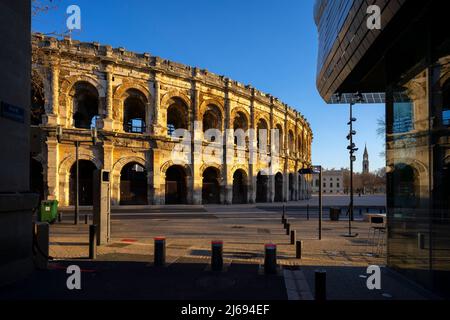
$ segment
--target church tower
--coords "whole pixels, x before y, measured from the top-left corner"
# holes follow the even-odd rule
[[[369,157],[367,149],[367,146],[365,146],[363,157],[363,162],[362,166],[363,170],[363,174],[365,174],[369,173]]]

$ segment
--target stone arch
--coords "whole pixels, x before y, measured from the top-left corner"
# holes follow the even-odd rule
[[[187,164],[183,165],[176,164],[171,160],[169,160],[162,165],[160,171],[164,177],[168,169],[172,166],[177,165],[184,168],[185,172],[187,177],[192,177],[192,173],[191,166]]]
[[[160,108],[163,110],[168,108],[169,107],[168,103],[171,99],[175,98],[179,98],[180,99],[187,105],[190,110],[191,106],[191,99],[185,94],[184,93],[177,90],[170,90],[169,92],[165,93],[161,99]]]
[[[61,205],[64,206],[69,205],[70,191],[70,173],[72,166],[76,163],[75,155],[71,154],[63,159],[60,163],[58,171],[59,179],[59,200]],[[79,155],[79,160],[85,160],[90,161],[94,164],[97,169],[101,169],[103,166],[102,162],[97,158],[89,154],[85,153],[81,151]]]
[[[203,101],[199,109],[199,118],[198,120],[202,122],[202,128],[204,132],[205,130],[204,123],[206,114],[210,112],[211,112],[217,116],[220,123],[217,129],[221,131],[225,130],[224,129],[224,119],[225,115],[224,108],[222,103],[216,99],[210,99]]]
[[[242,113],[245,117],[245,119],[247,123],[247,129],[250,128],[250,115],[248,111],[244,108],[239,106],[232,108],[231,117],[231,125],[233,126],[234,121],[238,113]]]
[[[256,118],[256,128],[254,128],[258,131],[256,133],[257,143],[259,147],[260,141],[260,134],[259,130],[262,129],[266,129],[267,132],[266,133],[267,145],[270,145],[271,138],[270,123],[264,115],[258,115]],[[262,128],[260,128],[260,125],[262,125]]]
[[[65,125],[70,127],[73,123],[72,115],[73,113],[73,103],[72,99],[71,92],[76,84],[80,82],[85,82],[90,84],[97,89],[98,96],[99,100],[98,111],[100,116],[105,115],[104,101],[106,92],[104,88],[98,79],[93,76],[89,75],[73,75],[63,79],[60,86],[59,107],[58,114],[66,119]]]
[[[145,108],[145,122],[151,122],[154,117],[151,107],[152,96],[148,88],[144,84],[140,83],[126,81],[114,89],[113,97],[113,113],[112,117],[121,123],[123,122],[124,112],[124,104],[127,98],[130,97],[130,92],[134,91],[140,94],[142,102]]]
[[[70,170],[70,169],[75,162],[76,161],[75,156],[75,155],[70,154],[72,155],[69,155],[60,162],[58,173],[61,175],[62,174],[67,174]],[[78,158],[80,159],[78,160],[88,160],[94,163],[97,168],[97,169],[101,169],[103,165],[101,161],[97,158],[89,154],[85,153],[80,153]]]
[[[135,156],[130,156],[132,157],[124,157],[115,162],[112,169],[112,174],[115,175],[120,175],[120,173],[124,166],[128,164],[133,162],[137,163],[145,168],[147,168],[147,161],[143,158]]]

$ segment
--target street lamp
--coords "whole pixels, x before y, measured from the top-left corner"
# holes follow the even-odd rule
[[[75,206],[74,215],[74,224],[77,225],[79,221],[79,147],[82,141],[76,140],[74,142],[76,153],[76,158],[75,163],[76,161],[75,188],[76,190],[75,195],[75,199],[74,208]],[[60,126],[56,126],[56,136],[58,143],[62,143],[64,141],[63,132],[63,128]],[[93,147],[97,144],[98,137],[97,130],[96,126],[91,128],[91,136]],[[70,139],[66,141],[71,141]]]
[[[318,174],[319,176],[319,196],[318,198],[319,202],[318,207],[319,205],[318,230],[318,236],[320,241],[322,237],[322,219],[323,215],[322,196],[322,167],[321,165],[317,165],[309,168],[305,168],[300,170],[301,175],[302,174]]]
[[[353,105],[357,103],[362,102],[363,99],[361,93],[356,93],[350,103],[349,122],[346,124],[349,125],[349,133],[346,138],[349,140],[349,145],[346,150],[349,150],[350,170],[350,202],[348,212],[348,234],[344,235],[347,237],[355,237],[359,234],[352,234],[351,225],[352,220],[353,222],[354,203],[353,180],[353,164],[356,160],[355,152],[359,150],[353,141],[353,136],[356,135],[356,131],[353,128],[353,123],[358,120],[353,116]]]

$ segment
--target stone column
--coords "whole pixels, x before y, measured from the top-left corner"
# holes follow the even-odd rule
[[[161,173],[161,160],[160,162],[161,155],[161,151],[157,149],[152,149],[153,157],[153,173],[151,176],[153,179],[152,183],[153,187],[153,205],[161,205],[165,204],[165,175]]]
[[[161,102],[160,89],[161,84],[159,74],[155,74],[154,85],[154,109],[153,130],[153,134],[158,136],[162,136],[165,135],[166,124],[162,124],[162,118],[160,102]]]
[[[51,99],[49,107],[48,105],[48,110],[46,110],[46,125],[54,125],[54,126],[58,124],[59,102],[59,66],[54,60],[51,64]]]
[[[63,199],[59,199],[59,178],[58,174],[59,174],[58,170],[59,164],[58,142],[56,138],[52,137],[48,137],[46,142],[47,146],[47,167],[45,171],[47,174],[46,180],[47,180],[48,197],[47,195],[48,200],[57,200],[61,201]],[[59,205],[63,205],[62,203]]]
[[[256,173],[257,175],[256,169],[257,165],[256,160],[257,152],[260,152],[257,148],[257,126],[255,117],[254,102],[254,98],[255,92],[252,87],[252,95],[250,109],[250,129],[254,130],[252,135],[250,135],[249,156],[249,174],[248,181],[249,179],[248,198],[248,203],[256,203]]]
[[[225,119],[224,150],[224,164],[223,168],[224,168],[225,204],[232,204],[232,197],[233,173],[230,172],[233,165],[234,153],[234,137],[232,128],[231,111],[231,105],[228,88],[229,86],[229,81],[227,78],[226,82],[225,99]],[[229,146],[229,148],[226,147]]]
[[[113,108],[113,79],[112,81],[113,75],[113,69],[110,65],[106,69],[106,114],[103,121],[103,129],[106,130],[111,131],[114,129]]]
[[[192,108],[192,114],[191,133],[193,141],[191,153],[193,177],[192,178],[192,204],[202,204],[202,184],[203,186],[202,172],[200,172],[202,161],[202,147],[203,135],[201,123],[200,118],[200,91],[199,84],[196,82],[193,83]]]

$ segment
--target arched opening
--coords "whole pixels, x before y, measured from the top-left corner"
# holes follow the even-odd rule
[[[303,142],[301,136],[298,136],[298,151],[300,156],[304,156],[303,155],[302,149],[303,150],[302,144]]]
[[[145,131],[146,105],[147,101],[144,95],[139,91],[135,89],[129,89],[127,92],[128,97],[124,100],[123,121],[124,131],[131,133],[144,133]]]
[[[248,142],[248,138],[246,134],[248,129],[248,122],[247,118],[245,114],[239,111],[235,115],[233,123],[234,137],[234,144],[243,147],[245,147],[247,142]],[[238,135],[238,130],[241,129],[245,135],[246,136],[242,136]]]
[[[38,161],[32,158],[31,157],[30,164],[30,191],[33,193],[39,194],[39,201],[43,201],[45,197],[44,192],[44,177],[42,164]]]
[[[294,176],[291,172],[289,175],[289,201],[293,201],[295,197],[294,179]]]
[[[173,132],[177,129],[184,129],[188,130],[188,107],[181,98],[172,98],[169,102],[169,106],[167,110],[167,131],[169,136],[172,136]]]
[[[293,130],[289,130],[288,139],[288,143],[289,155],[294,155],[295,150],[294,139],[294,135],[292,131]]]
[[[261,148],[265,147],[266,151],[269,151],[267,147],[269,143],[269,134],[267,122],[263,119],[258,120],[257,129],[257,148]]]
[[[147,190],[147,172],[143,166],[137,163],[133,162],[124,166],[121,171],[120,182],[120,205],[148,205]]]
[[[187,178],[185,170],[182,166],[174,165],[169,168],[166,172],[165,197],[165,204],[187,204],[187,199],[186,195],[187,193]]]
[[[265,175],[260,172],[259,172],[257,176],[257,187],[256,198],[256,202],[260,202],[263,203],[268,201],[268,193],[269,187],[268,189],[269,183],[269,176]]]
[[[220,204],[220,185],[219,180],[220,174],[219,170],[213,167],[208,167],[203,173],[202,197],[202,204]]]
[[[233,204],[242,204],[247,203],[247,175],[243,170],[239,169],[238,168],[233,175],[233,196],[232,200]]]
[[[77,82],[73,89],[73,105],[74,115],[73,113],[74,126],[77,128],[89,129],[95,126],[95,122],[99,115],[99,98],[97,89],[94,86],[87,82]]]
[[[274,201],[277,202],[283,202],[283,176],[281,173],[277,173],[275,176],[275,196]]]
[[[95,170],[97,169],[94,163],[88,160],[79,160],[79,186],[78,190],[79,198],[79,205],[93,205],[93,175]],[[74,163],[71,168],[70,173],[70,181],[69,185],[70,191],[70,197],[69,204],[74,206],[76,197],[76,163]]]
[[[42,117],[45,113],[45,103],[44,86],[42,80],[34,71],[32,75],[31,90],[31,97],[30,120],[30,125],[38,126],[38,125],[42,124]]]
[[[282,153],[284,144],[283,143],[283,130],[281,125],[277,123],[276,128],[278,131],[278,142],[277,140],[278,146],[277,144],[276,149],[280,155]]]

